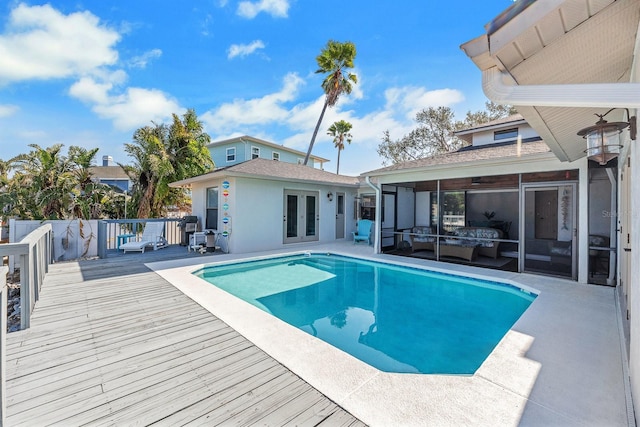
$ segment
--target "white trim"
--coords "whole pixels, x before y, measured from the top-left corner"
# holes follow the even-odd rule
[[[500,71],[496,66],[482,72],[483,91],[488,98],[497,103],[518,106],[578,107],[593,108],[640,108],[640,83],[601,83],[579,84],[533,85],[518,85],[510,74]]]
[[[272,151],[272,160],[276,161],[280,161],[280,153],[276,151]]]
[[[255,159],[256,158],[260,158],[260,147],[255,146],[251,146],[250,153],[251,160]],[[257,157],[254,157],[254,150],[257,150]]]
[[[236,161],[236,147],[230,147],[226,149],[225,154],[225,158],[227,163]],[[234,158],[231,160],[229,160],[229,157],[231,156]],[[230,150],[231,151],[234,153],[231,155],[230,154]]]

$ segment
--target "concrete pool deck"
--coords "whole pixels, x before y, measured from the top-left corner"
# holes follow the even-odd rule
[[[624,344],[621,338],[615,289],[542,276],[514,273],[386,255],[373,255],[371,247],[346,242],[342,244],[297,246],[287,250],[237,255],[230,254],[200,259],[194,258],[146,264],[154,271],[349,412],[369,425],[570,425],[627,426],[633,423],[624,368]],[[320,251],[359,256],[395,263],[478,276],[514,283],[539,292],[538,297],[502,340],[473,376],[394,374],[382,372],[190,274],[203,265],[284,253],[299,252],[304,250]]]

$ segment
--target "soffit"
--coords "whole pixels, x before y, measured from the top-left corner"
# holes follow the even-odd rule
[[[488,37],[490,54],[499,68],[511,74],[518,85],[617,83],[630,81],[633,57],[640,17],[640,3],[636,0],[565,0],[552,10],[539,11],[542,7],[553,3],[539,1]],[[517,107],[519,111],[538,132],[558,157],[573,160],[584,156],[585,142],[575,133],[580,129],[594,124],[597,119],[593,113],[605,113],[607,109],[545,107]],[[622,109],[607,116],[608,121],[622,121],[627,119]],[[542,16],[532,23],[525,20],[536,14]]]

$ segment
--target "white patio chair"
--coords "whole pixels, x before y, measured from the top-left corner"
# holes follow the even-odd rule
[[[146,222],[143,232],[139,241],[130,241],[119,246],[125,253],[128,251],[139,251],[143,253],[147,247],[151,247],[155,250],[166,247],[169,244],[163,235],[164,229],[164,222]]]

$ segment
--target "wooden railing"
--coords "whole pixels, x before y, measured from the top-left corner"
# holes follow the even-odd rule
[[[48,271],[49,265],[52,261],[52,226],[49,224],[44,224],[24,237],[20,242],[0,245],[0,259],[4,256],[15,256],[19,257],[20,275],[20,296],[21,318],[21,329],[27,329],[30,325],[30,318],[36,302],[39,298],[39,294],[45,276]],[[3,313],[7,307],[2,307]]]
[[[30,327],[30,320],[35,304],[38,299],[45,276],[52,261],[52,228],[51,224],[45,224],[30,233],[19,242],[0,245],[0,260],[7,256],[14,256],[19,257],[20,275],[20,285],[21,329],[26,329]],[[1,265],[0,270],[0,410],[0,425],[5,425],[6,409],[6,360],[7,308],[7,278],[8,268]]]
[[[5,425],[6,411],[6,346],[7,324],[7,294],[8,292],[6,280],[7,279],[8,267],[4,266],[0,266],[0,303],[2,308],[0,311],[0,389],[0,425]]]
[[[144,226],[147,222],[163,222],[165,226],[164,229],[164,236],[169,245],[181,243],[181,230],[178,225],[180,218],[161,218],[157,219],[134,219],[102,220],[98,222],[98,256],[105,259],[108,250],[118,249],[118,236],[127,235],[133,235],[130,240],[135,240],[142,233]]]

